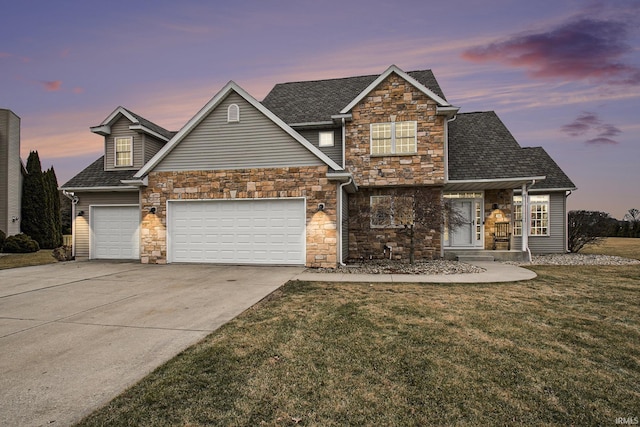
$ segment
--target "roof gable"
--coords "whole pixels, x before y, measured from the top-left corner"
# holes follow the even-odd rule
[[[111,126],[115,123],[122,117],[124,117],[131,122],[129,129],[142,132],[153,136],[164,142],[168,141],[176,133],[167,130],[160,126],[144,118],[121,106],[118,106],[100,125],[89,128],[92,132],[102,135],[109,135],[111,132]]]
[[[277,127],[303,147],[319,160],[330,167],[335,170],[342,170],[342,167],[337,164],[290,127],[233,81],[230,81],[193,117],[189,121],[135,176],[137,178],[143,177],[155,168],[211,114],[231,93],[235,93],[262,114]]]
[[[394,73],[411,84],[434,101],[440,106],[447,107],[452,106],[447,101],[423,85],[415,79],[394,65],[392,65],[379,76],[362,91],[345,107],[340,112],[342,115],[347,113],[381,83],[391,74]]]
[[[276,84],[261,103],[287,123],[292,126],[304,124],[332,124],[332,116],[336,115],[355,98],[377,79],[380,75],[367,75],[361,76],[332,79],[284,83]],[[431,70],[421,70],[405,73],[424,87],[427,88],[441,98],[446,99],[436,79]]]

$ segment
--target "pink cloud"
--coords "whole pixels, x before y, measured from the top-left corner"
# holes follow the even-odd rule
[[[575,120],[561,128],[561,131],[573,137],[583,136],[589,134],[596,134],[596,137],[584,141],[588,145],[616,145],[619,143],[612,139],[610,139],[622,133],[622,131],[612,124],[604,123],[594,112],[582,112]]]
[[[62,81],[58,80],[54,81],[41,81],[41,83],[46,91],[51,92],[60,90],[62,85]]]
[[[4,52],[0,52],[0,58],[8,58],[12,56],[10,53]]]
[[[609,138],[599,137],[595,138],[585,141],[586,144],[591,145],[605,145],[603,146],[612,145],[616,145],[619,143],[618,142]]]
[[[80,87],[74,87],[72,90],[73,93],[75,94],[79,94],[84,93],[84,88]]]
[[[577,79],[586,79],[606,83],[632,85],[640,84],[640,68],[623,62],[623,55],[634,51],[628,44],[628,24],[621,20],[601,20],[589,18],[581,18],[564,22],[560,25],[547,31],[517,35],[485,45],[473,47],[463,52],[462,57],[468,61],[479,62],[498,62],[513,67],[526,69],[528,74],[534,78]]]

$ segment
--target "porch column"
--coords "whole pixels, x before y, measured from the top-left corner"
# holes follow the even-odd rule
[[[529,205],[528,198],[528,193],[527,184],[523,184],[522,187],[522,242],[522,252],[528,252],[528,239],[530,224],[530,217],[528,205]]]

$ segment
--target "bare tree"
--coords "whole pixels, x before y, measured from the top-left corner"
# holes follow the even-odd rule
[[[630,208],[622,220],[630,222],[634,224],[640,222],[640,210],[635,208]]]
[[[570,252],[577,253],[587,244],[598,244],[604,237],[608,235],[611,229],[613,221],[609,214],[604,212],[579,210],[580,211],[570,211],[568,215],[568,226],[569,230],[568,243],[568,248]]]
[[[452,229],[464,224],[464,217],[452,207],[451,200],[443,198],[440,192],[416,188],[408,191],[404,191],[391,199],[393,204],[390,210],[394,213],[393,222],[396,226],[404,227],[409,237],[409,261],[413,264],[415,260],[416,233],[428,233],[438,231],[442,232],[445,224]]]

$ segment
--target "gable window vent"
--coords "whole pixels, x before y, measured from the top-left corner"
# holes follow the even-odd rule
[[[228,116],[227,121],[230,122],[239,122],[240,120],[240,113],[239,108],[237,104],[230,104],[228,108]]]

